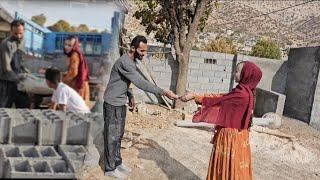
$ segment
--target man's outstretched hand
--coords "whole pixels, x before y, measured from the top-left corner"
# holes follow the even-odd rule
[[[177,95],[170,90],[165,90],[164,92],[164,96],[168,97],[169,99],[174,100],[178,99],[178,95]]]

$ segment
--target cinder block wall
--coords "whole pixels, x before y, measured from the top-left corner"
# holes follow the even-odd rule
[[[216,93],[225,93],[229,91],[231,82],[232,71],[232,67],[234,56],[233,54],[229,54],[213,52],[197,51],[191,51],[190,56],[188,75],[187,89],[200,93],[205,93],[209,92]],[[175,58],[175,54],[170,53],[160,57],[157,55],[153,55],[149,54],[144,60],[158,86],[165,89],[175,90],[175,85],[177,81],[178,68],[178,64]],[[283,66],[285,61],[254,57],[242,55],[238,55],[237,62],[244,61],[252,61],[262,68],[263,74],[263,78],[258,87],[268,90],[279,89],[277,93],[284,93],[285,86],[286,70]],[[150,93],[146,93],[134,87],[134,91],[138,101],[152,102],[154,103],[159,101]],[[157,47],[151,47],[149,51],[157,51]],[[165,51],[170,51],[170,49],[166,49]]]
[[[190,61],[188,73],[187,89],[194,91],[198,93],[204,93],[208,92],[219,93],[228,92],[230,85],[232,70],[232,62],[235,55],[228,54],[209,52],[191,51],[190,57]],[[158,86],[164,89],[168,89],[175,90],[176,86],[178,70],[178,64],[175,58],[175,54],[167,54],[160,58],[156,55],[148,55],[144,60],[146,64]],[[157,102],[153,95],[142,91],[134,87],[134,91],[139,101],[153,102]],[[149,97],[146,97],[145,94],[148,94]]]

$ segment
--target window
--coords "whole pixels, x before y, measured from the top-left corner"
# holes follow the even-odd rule
[[[215,59],[209,59],[205,58],[204,61],[204,63],[209,64],[217,64],[217,60]]]

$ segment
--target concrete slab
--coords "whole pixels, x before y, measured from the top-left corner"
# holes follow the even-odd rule
[[[261,117],[265,114],[271,112],[273,112],[281,116],[282,116],[284,107],[285,99],[285,95],[281,94],[271,91],[266,90],[259,88],[257,88],[256,91],[256,100],[255,104],[254,115],[257,117]]]

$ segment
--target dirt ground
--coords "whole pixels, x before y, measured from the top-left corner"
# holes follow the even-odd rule
[[[133,180],[156,179],[162,180],[167,179],[188,179],[192,180],[205,179],[210,155],[212,150],[212,144],[209,143],[213,133],[206,129],[184,128],[174,126],[174,122],[181,119],[181,114],[155,105],[147,105],[142,109],[143,113],[134,113],[128,112],[125,137],[123,143],[125,147],[121,151],[124,163],[131,167],[133,171],[126,179]],[[293,140],[263,133],[259,133],[254,130],[251,131],[251,145],[253,160],[253,165],[254,179],[262,180],[285,179],[296,179],[312,180],[320,179],[320,133],[302,122],[284,117],[282,127],[277,131],[297,137]],[[111,179],[104,177],[101,167],[97,167],[89,169],[85,168],[77,174],[79,179]],[[102,153],[103,141],[102,136],[98,140],[97,149]]]

